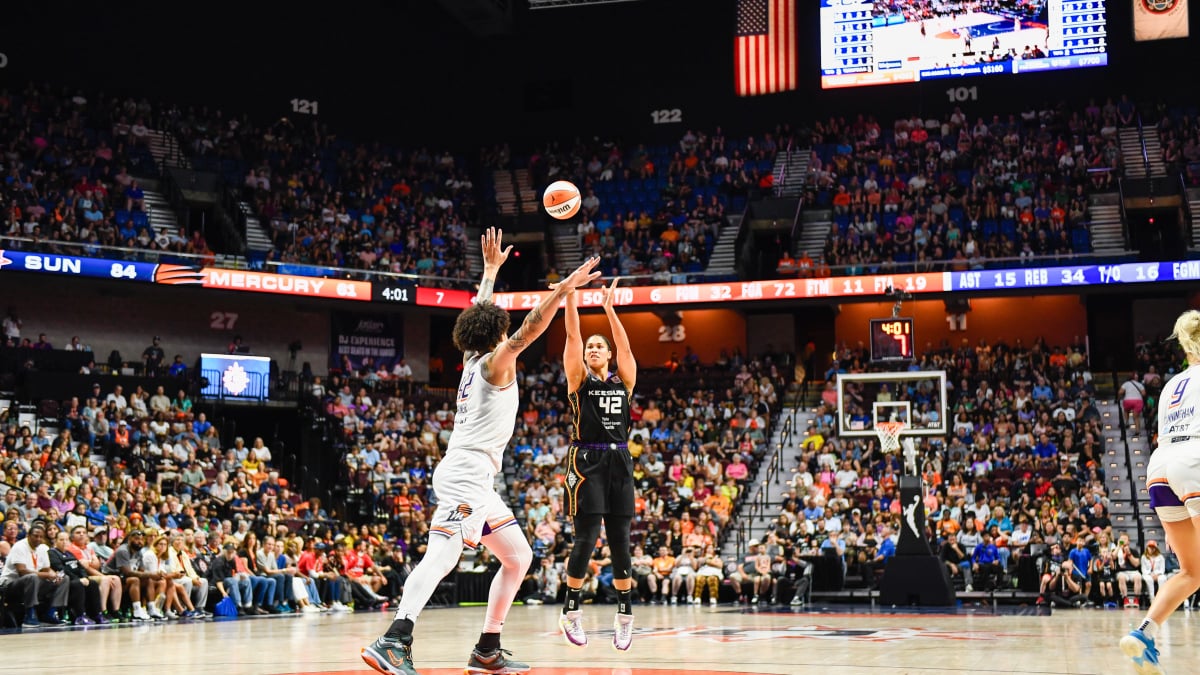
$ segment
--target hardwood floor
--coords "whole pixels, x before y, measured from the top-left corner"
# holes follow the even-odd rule
[[[1142,614],[1134,610],[1056,610],[1053,615],[996,615],[985,609],[958,613],[894,613],[866,608],[797,612],[748,612],[730,607],[637,607],[638,633],[631,651],[621,654],[610,648],[612,606],[589,606],[584,609],[591,643],[586,649],[571,648],[555,633],[558,606],[516,606],[510,611],[504,634],[504,646],[543,675],[656,675],[722,673],[897,673],[973,674],[1026,673],[1110,674],[1132,672],[1115,643]],[[57,629],[0,635],[0,673],[37,673],[239,675],[370,673],[359,657],[359,649],[380,634],[390,622],[390,613],[366,612],[80,629]],[[483,607],[426,610],[417,624],[414,657],[421,675],[460,674],[483,621]],[[1191,673],[1200,661],[1200,617],[1180,611],[1166,624],[1158,642],[1167,672]]]

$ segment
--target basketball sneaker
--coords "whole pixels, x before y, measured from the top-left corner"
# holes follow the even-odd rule
[[[630,648],[633,636],[633,623],[634,619],[633,615],[623,614],[618,613],[615,617],[614,622],[613,648],[619,651],[625,651]]]
[[[1158,662],[1159,654],[1153,639],[1149,638],[1140,630],[1135,630],[1120,639],[1120,647],[1123,653],[1131,659],[1138,675],[1165,675]]]
[[[582,625],[582,610],[564,612],[560,617],[560,627],[566,640],[573,646],[585,647],[587,644],[587,637]]]
[[[531,669],[530,665],[509,659],[511,652],[501,648],[485,651],[475,648],[472,652],[471,657],[465,670],[465,675],[486,674],[499,674],[524,673]]]
[[[407,644],[395,639],[382,636],[370,645],[362,649],[360,655],[364,662],[378,672],[387,675],[418,675],[413,664],[411,644]]]

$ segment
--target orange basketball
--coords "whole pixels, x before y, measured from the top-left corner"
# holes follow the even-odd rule
[[[557,219],[562,220],[569,219],[578,213],[581,203],[581,197],[579,189],[572,183],[568,181],[556,181],[548,186],[543,195],[543,204],[548,214]]]

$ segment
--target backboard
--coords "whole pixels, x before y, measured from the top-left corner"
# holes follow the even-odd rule
[[[878,373],[837,374],[838,410],[838,435],[844,437],[876,437],[875,426],[877,421],[893,420],[906,422],[908,426],[903,435],[946,436],[947,430],[946,372],[940,371],[913,371]]]

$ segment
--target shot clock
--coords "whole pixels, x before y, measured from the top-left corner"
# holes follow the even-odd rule
[[[910,361],[914,359],[913,324],[913,318],[889,318],[887,319],[872,319],[870,323],[870,345],[872,361]]]

